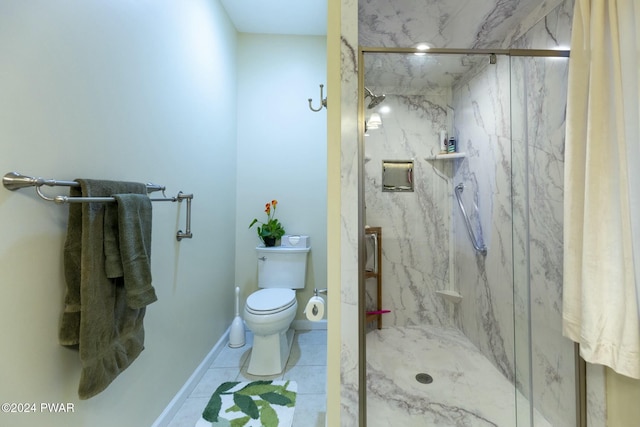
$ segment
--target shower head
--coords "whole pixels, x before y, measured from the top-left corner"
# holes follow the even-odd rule
[[[380,94],[382,95],[374,96],[368,106],[368,109],[372,109],[373,108],[379,104],[385,99],[385,95],[384,94]]]
[[[364,87],[366,93],[365,95],[365,99],[367,96],[371,98],[371,100],[367,107],[369,109],[371,109],[375,107],[381,103],[385,98],[385,94],[377,95],[374,94],[371,90],[366,87]]]

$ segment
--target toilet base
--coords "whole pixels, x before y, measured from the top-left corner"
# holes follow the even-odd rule
[[[277,375],[283,372],[290,354],[294,333],[294,329],[289,329],[280,333],[264,336],[254,335],[254,340],[247,372],[252,375],[260,376]]]

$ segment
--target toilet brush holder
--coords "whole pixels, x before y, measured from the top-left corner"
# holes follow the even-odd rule
[[[230,328],[229,339],[229,347],[233,348],[237,348],[241,347],[245,345],[245,330],[243,321],[239,314],[239,296],[240,288],[236,286],[235,305],[235,317],[232,323]]]

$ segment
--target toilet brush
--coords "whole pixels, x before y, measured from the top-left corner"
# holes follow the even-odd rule
[[[239,298],[240,288],[236,286],[235,313],[235,317],[232,323],[230,328],[229,339],[229,347],[236,348],[241,347],[245,345],[245,331],[243,321],[239,314]]]

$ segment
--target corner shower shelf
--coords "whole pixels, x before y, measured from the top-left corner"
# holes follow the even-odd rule
[[[467,156],[466,152],[456,152],[454,153],[447,153],[437,154],[433,156],[429,157],[426,157],[426,160],[446,160],[464,158]]]
[[[449,290],[437,290],[436,293],[438,295],[447,301],[453,303],[453,304],[457,304],[461,302],[463,298],[462,295],[455,291]]]

